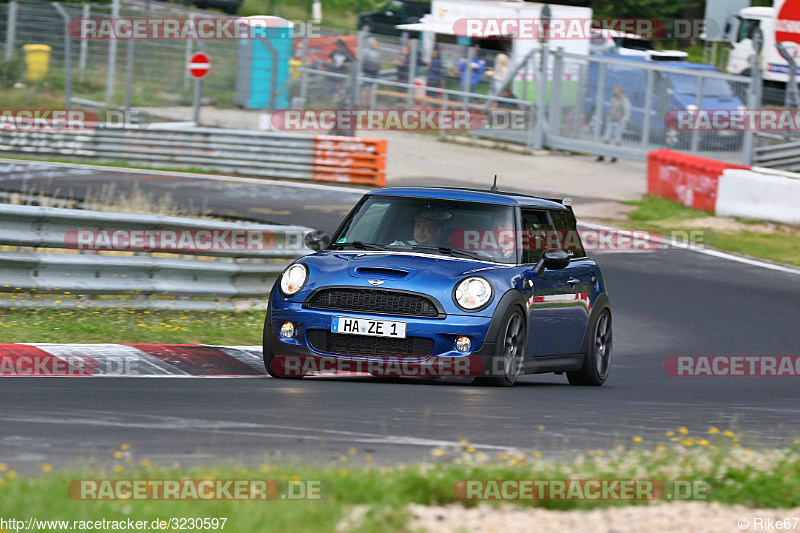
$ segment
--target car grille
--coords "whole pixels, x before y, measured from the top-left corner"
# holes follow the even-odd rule
[[[327,330],[311,329],[306,332],[310,344],[316,351],[341,355],[366,356],[382,356],[386,357],[399,356],[427,357],[432,354],[434,346],[433,339],[417,337],[396,338],[378,337],[333,333]]]
[[[431,298],[417,294],[386,290],[351,288],[332,288],[330,289],[323,289],[313,294],[307,305],[309,308],[344,311],[429,318],[438,318],[444,316]]]

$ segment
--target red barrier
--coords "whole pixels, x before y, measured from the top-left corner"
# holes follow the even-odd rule
[[[317,181],[325,181],[346,182],[381,187],[386,185],[385,174],[387,141],[344,136],[316,135],[315,140],[314,156],[313,179]]]
[[[693,208],[714,211],[719,177],[725,169],[733,168],[742,169],[751,169],[748,166],[720,161],[665,149],[649,152],[647,176],[648,182],[648,194],[664,197],[671,200],[676,201]]]

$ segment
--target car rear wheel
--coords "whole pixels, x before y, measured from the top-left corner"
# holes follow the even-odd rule
[[[567,377],[570,384],[574,385],[597,386],[602,385],[606,380],[610,371],[611,361],[612,335],[612,323],[609,309],[604,309],[597,317],[592,327],[592,332],[585,349],[583,366],[579,371],[567,372]]]
[[[514,385],[522,370],[525,348],[527,340],[527,330],[523,314],[519,307],[514,307],[506,314],[499,329],[496,344],[498,354],[491,356],[487,362],[489,366],[488,373],[491,374],[477,377],[474,384],[489,386],[502,386],[509,387]]]

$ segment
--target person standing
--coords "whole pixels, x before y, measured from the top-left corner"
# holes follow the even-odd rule
[[[631,105],[629,100],[625,95],[622,86],[618,85],[614,89],[614,97],[611,102],[607,119],[606,128],[603,137],[604,144],[608,144],[612,142],[617,146],[621,146],[622,135],[631,112]],[[597,157],[597,161],[603,161],[605,156],[601,155]],[[618,158],[612,157],[610,162],[616,162]]]
[[[508,71],[508,66],[509,58],[505,53],[501,53],[496,56],[494,64],[492,79],[492,94],[496,95],[500,94],[502,86]]]
[[[373,37],[368,40],[368,46],[363,55],[362,62],[362,71],[364,75],[373,78],[378,78],[380,74],[380,53],[378,50],[378,41]],[[363,81],[361,89],[361,103],[368,105],[371,101],[371,92],[375,89],[376,81]]]
[[[427,87],[442,88],[443,84],[443,66],[438,49],[434,48],[431,54],[431,58],[428,62],[428,71],[426,81]],[[429,90],[426,94],[430,97],[441,97],[441,93]]]
[[[401,49],[401,56],[396,60],[397,72],[397,81],[403,83],[410,83],[413,81],[409,79],[410,57],[409,47],[407,45],[403,45]]]

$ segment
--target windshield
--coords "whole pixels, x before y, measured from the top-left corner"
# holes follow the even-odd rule
[[[616,38],[614,40],[617,46],[629,49],[645,51],[654,50],[654,48],[650,40],[644,39]]]
[[[389,196],[370,196],[356,210],[333,237],[330,249],[382,249],[396,251],[411,251],[429,254],[471,258],[508,264],[516,264],[516,253],[514,243],[515,227],[513,207],[477,202]]]
[[[730,97],[734,96],[731,86],[726,80],[705,77],[703,84],[702,93],[704,96],[725,97]],[[697,91],[697,76],[682,74],[669,74],[668,78],[677,92],[686,95],[696,95]]]

